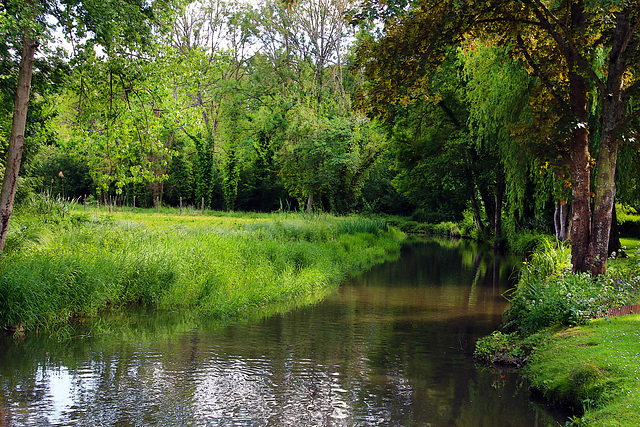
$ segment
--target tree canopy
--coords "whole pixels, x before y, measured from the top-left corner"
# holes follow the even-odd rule
[[[0,44],[3,106],[0,110],[0,129],[7,168],[3,218],[5,231],[16,189],[62,193],[75,197],[89,194],[107,204],[110,195],[120,203],[187,205],[232,210],[319,209],[342,213],[357,211],[399,213],[424,221],[464,221],[472,224],[479,236],[500,246],[518,230],[536,221],[573,244],[575,271],[604,272],[614,201],[638,205],[637,168],[639,9],[637,1],[467,0],[463,1],[307,0],[284,2],[266,0],[258,4],[219,0],[5,1],[1,3],[0,25],[8,36]],[[26,162],[22,184],[17,180],[23,150]],[[63,39],[70,52],[65,53],[55,39]],[[6,106],[20,98],[20,111]]]
[[[367,1],[362,11],[353,18],[366,23],[378,18],[384,27],[379,35],[363,38],[357,49],[358,65],[371,83],[360,99],[360,104],[383,118],[395,104],[408,104],[412,99],[436,97],[429,79],[445,60],[448,48],[464,46],[466,38],[489,40],[499,46],[505,46],[513,57],[523,61],[529,74],[536,79],[538,86],[529,99],[539,121],[546,124],[547,134],[532,133],[530,137],[539,138],[567,156],[572,190],[572,207],[571,238],[573,245],[573,265],[575,270],[601,273],[605,269],[612,209],[615,197],[615,175],[618,146],[636,135],[631,124],[640,114],[635,98],[639,87],[638,69],[640,8],[638,2],[624,0],[607,2],[580,0],[563,2],[534,0],[510,1],[451,1],[439,2],[422,0],[410,5],[385,2]],[[591,168],[596,170],[596,183],[593,216],[591,210]]]

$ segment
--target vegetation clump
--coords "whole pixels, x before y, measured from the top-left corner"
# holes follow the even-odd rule
[[[637,303],[639,298],[640,276],[637,258],[624,262],[612,263],[607,274],[594,277],[589,273],[571,273],[570,250],[566,245],[560,244],[556,250],[546,241],[523,265],[517,286],[508,294],[513,306],[506,312],[504,328],[527,336],[546,328],[556,325],[572,326],[585,323],[590,319],[604,315],[609,308]]]

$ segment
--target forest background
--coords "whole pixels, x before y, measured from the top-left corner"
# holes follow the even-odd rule
[[[623,125],[616,128],[615,196],[613,234],[619,221],[629,234],[638,231],[633,215],[640,207],[640,154],[638,142],[638,69],[638,4],[626,1],[600,2],[517,2],[519,9],[509,9],[510,2],[438,2],[443,8],[429,2],[354,2],[342,0],[249,3],[214,1],[24,1],[3,0],[0,23],[7,36],[0,42],[1,66],[0,140],[3,157],[10,158],[14,104],[26,50],[33,55],[33,74],[24,143],[24,159],[17,184],[17,204],[33,203],[34,195],[122,206],[137,206],[180,205],[234,211],[322,210],[327,212],[401,215],[419,222],[448,224],[465,235],[522,250],[521,237],[551,232],[561,240],[568,239],[577,208],[576,175],[571,150],[576,136],[590,135],[583,169],[594,178],[587,183],[587,204],[597,204],[598,157],[601,152],[606,95],[607,60],[621,17],[627,16],[629,36],[625,46]],[[566,43],[585,42],[574,65],[552,47],[558,40],[544,32],[547,21],[551,32],[563,30]],[[585,116],[576,118],[571,77],[583,76]],[[515,36],[500,24],[517,21],[521,25],[532,24],[541,31]],[[580,13],[584,22],[566,24]],[[621,249],[614,238],[609,251]]]

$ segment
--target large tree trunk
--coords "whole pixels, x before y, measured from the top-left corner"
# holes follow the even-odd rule
[[[23,39],[22,55],[20,65],[11,134],[7,154],[5,173],[0,198],[0,253],[2,253],[5,245],[9,222],[11,218],[24,145],[24,137],[28,107],[33,68],[34,55],[38,45],[36,41],[25,35]]]
[[[628,46],[629,38],[633,32],[630,20],[631,9],[629,5],[626,9],[617,14],[615,32],[609,58],[606,91],[603,101],[601,146],[598,158],[596,198],[588,258],[591,272],[596,275],[605,273],[608,254],[609,240],[612,217],[612,211],[615,200],[615,175],[617,162],[618,142],[617,128],[623,114],[623,77],[627,67],[625,51]]]
[[[587,257],[589,248],[591,211],[590,202],[590,189],[591,181],[590,177],[589,144],[587,126],[587,104],[585,78],[575,73],[570,73],[571,87],[571,102],[575,117],[580,121],[573,130],[570,146],[570,165],[572,180],[572,193],[573,197],[572,206],[571,236],[572,248],[572,269],[575,273],[588,271]]]
[[[615,197],[615,174],[617,155],[617,143],[609,136],[610,141],[603,143],[600,148],[600,153],[598,162],[596,196],[591,235],[587,263],[592,273],[596,275],[605,273],[608,254],[610,230],[612,219],[612,209]]]
[[[576,53],[567,46],[561,47],[569,68],[568,76],[570,85],[570,104],[574,121],[570,144],[570,171],[572,179],[572,217],[570,234],[572,245],[572,272],[584,272],[589,270],[587,262],[590,238],[591,214],[590,198],[591,194],[591,179],[590,174],[591,170],[589,148],[588,123],[588,107],[586,81],[584,76],[578,69],[579,58],[576,57]],[[586,19],[584,8],[584,1],[580,0],[571,3],[571,27],[577,33],[583,33],[585,29]],[[558,40],[559,46],[562,46],[562,41]]]

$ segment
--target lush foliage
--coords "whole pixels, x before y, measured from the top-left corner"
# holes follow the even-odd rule
[[[128,0],[119,4],[131,19],[119,22],[111,11],[91,2],[44,4],[38,14],[59,16],[59,27],[71,45],[66,56],[46,36],[51,30],[40,26],[40,58],[36,58],[25,157],[18,198],[23,201],[30,192],[46,192],[62,198],[87,196],[102,203],[132,206],[166,206],[228,210],[270,212],[308,209],[335,212],[383,213],[407,216],[418,223],[407,228],[422,232],[447,234],[453,227],[428,225],[455,222],[461,235],[508,246],[522,253],[530,252],[544,235],[553,234],[552,226],[561,206],[569,206],[572,183],[567,174],[566,121],[549,88],[522,52],[532,52],[529,38],[520,46],[508,30],[500,38],[498,29],[509,29],[501,14],[520,20],[527,11],[510,10],[503,2],[470,2],[468,11],[454,2],[440,2],[413,14],[398,3],[365,2],[357,6],[344,0],[289,2],[288,6],[271,0],[250,4],[213,0],[178,2]],[[15,85],[19,32],[12,16],[20,2],[5,2],[4,24],[12,34],[2,47],[3,106],[0,114],[1,146],[7,143]],[[636,174],[638,167],[637,144],[631,135],[620,148],[618,175],[619,201],[638,208]],[[497,27],[478,29],[468,19],[477,6]],[[535,55],[554,51],[545,36],[538,31],[531,36],[544,41]],[[536,57],[541,69],[555,76],[553,66]],[[622,233],[629,233],[631,223],[621,211]],[[593,102],[591,125],[599,114],[600,104]],[[538,220],[546,226],[534,229],[522,224]],[[603,52],[591,58],[602,66]]]
[[[628,206],[616,206],[617,210],[617,220],[620,231],[622,233],[629,236],[636,236],[640,235],[640,214],[637,213],[637,210],[632,207]]]
[[[140,304],[161,309],[184,309],[218,318],[236,317],[272,305],[322,296],[347,276],[363,270],[398,253],[401,233],[387,230],[386,222],[355,217],[336,218],[331,216],[281,214],[268,216],[242,215],[224,217],[132,215],[96,216],[79,212],[67,214],[63,207],[58,212],[34,200],[33,210],[49,212],[46,216],[18,220],[10,241],[10,250],[0,265],[0,317],[2,325],[20,325],[32,330],[55,327],[75,317],[91,316],[102,310]],[[51,217],[58,218],[52,226]],[[53,208],[60,204],[52,201]]]
[[[510,334],[499,331],[494,331],[493,333],[478,340],[474,352],[474,358],[479,362],[487,364],[492,364],[522,367],[528,360],[533,351],[542,341],[544,335],[540,334],[534,334],[524,338],[516,334]]]
[[[612,264],[608,274],[592,277],[589,273],[571,274],[570,251],[566,246],[561,244],[557,250],[546,240],[531,257],[523,264],[516,287],[509,295],[513,306],[506,312],[505,329],[515,331],[524,335],[529,335],[542,329],[559,324],[570,326],[584,323],[590,319],[604,314],[608,308],[640,302],[640,273],[639,256]]]

